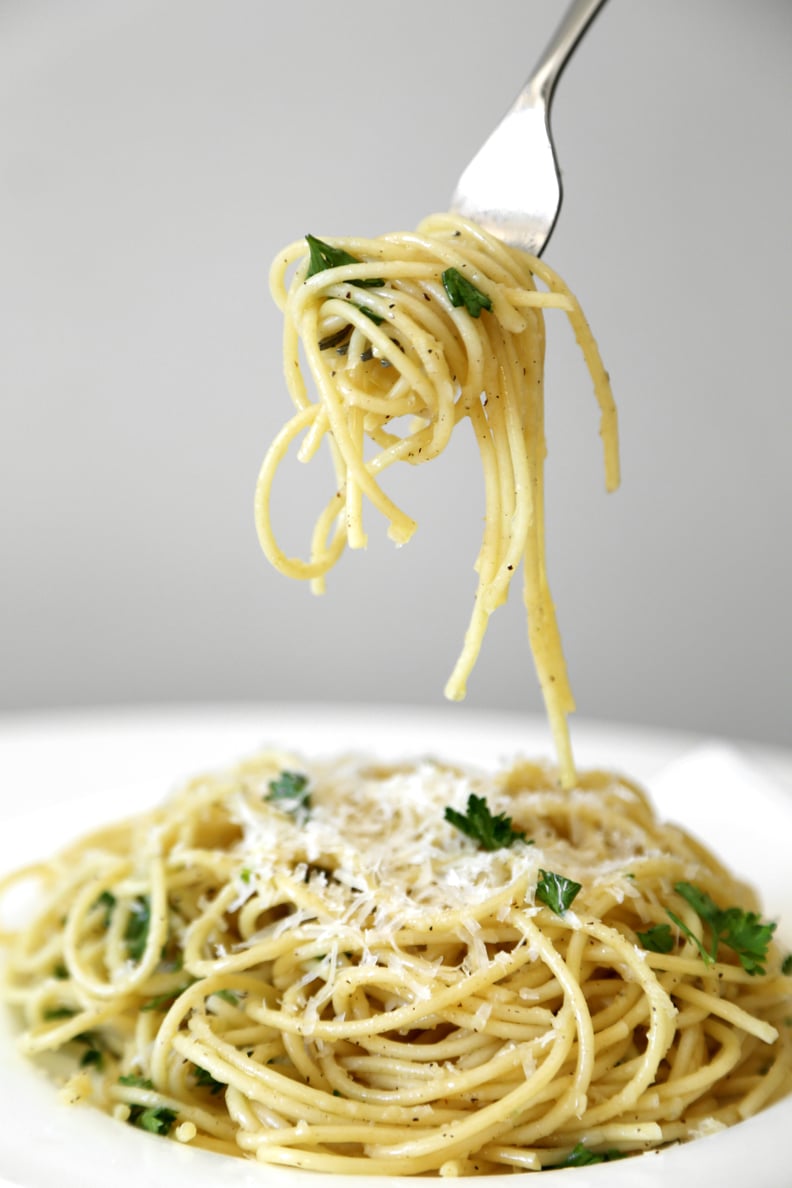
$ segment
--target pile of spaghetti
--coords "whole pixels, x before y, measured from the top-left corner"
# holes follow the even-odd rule
[[[575,778],[566,720],[574,706],[546,572],[544,534],[544,310],[565,311],[590,370],[599,407],[607,489],[614,490],[619,482],[617,419],[608,377],[579,303],[561,279],[543,261],[506,245],[467,220],[446,214],[427,217],[415,232],[387,234],[375,239],[347,238],[325,242],[310,235],[285,249],[273,264],[270,287],[284,315],[284,360],[286,381],[296,412],[275,439],[263,463],[256,492],[256,518],[260,542],[270,562],[288,577],[310,580],[315,593],[323,592],[325,575],[346,547],[364,548],[363,497],[387,519],[389,535],[399,544],[408,541],[417,525],[383,490],[382,475],[394,463],[427,464],[445,451],[457,426],[468,422],[480,453],[484,478],[485,528],[477,561],[478,587],[464,646],[444,691],[450,699],[462,699],[491,615],[505,601],[514,576],[522,563],[530,643],[556,746],[563,782],[571,786]],[[271,503],[275,475],[293,442],[303,434],[297,457],[307,463],[324,441],[329,446],[335,473],[330,497],[316,522],[308,561],[288,556],[279,545],[272,526]]]
[[[395,767],[352,758],[308,765],[296,755],[267,752],[226,775],[197,778],[158,809],[88,836],[52,861],[15,877],[41,881],[43,903],[35,920],[7,942],[4,997],[24,1013],[23,1047],[32,1055],[61,1051],[68,1064],[64,1096],[93,1103],[143,1128],[209,1149],[309,1169],[372,1174],[471,1174],[546,1168],[607,1159],[707,1133],[747,1117],[790,1089],[792,1074],[789,1019],[792,982],[752,893],[681,829],[659,823],[642,791],[603,772],[581,776],[573,790],[560,790],[556,772],[525,763],[492,775],[426,761]]]

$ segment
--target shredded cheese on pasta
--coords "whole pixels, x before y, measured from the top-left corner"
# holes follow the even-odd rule
[[[555,772],[525,762],[493,775],[428,761],[391,767],[356,758],[309,764],[298,756],[268,752],[226,775],[197,778],[156,811],[90,836],[33,873],[43,884],[44,906],[31,926],[10,938],[4,996],[24,1013],[23,1048],[33,1056],[61,1049],[76,1067],[91,1050],[100,1063],[75,1071],[65,1087],[69,1100],[92,1100],[125,1120],[159,1122],[179,1141],[272,1164],[364,1174],[473,1174],[554,1167],[582,1143],[588,1153],[637,1152],[711,1131],[754,1113],[790,1088],[789,982],[772,945],[765,975],[749,975],[726,949],[706,966],[692,941],[679,933],[670,953],[646,951],[638,934],[668,920],[664,905],[686,910],[673,891],[677,880],[691,880],[721,902],[755,906],[755,897],[690,836],[657,821],[645,796],[629,782],[601,773],[585,774],[572,792],[560,790]],[[511,817],[526,837],[492,853],[481,850],[443,817],[446,806],[462,812],[472,793]],[[581,885],[573,904],[559,914],[539,898],[539,878],[548,869]],[[311,798],[305,805],[270,798],[282,770],[301,773]],[[150,917],[143,945],[131,957],[130,924],[145,901]]]
[[[566,721],[573,704],[546,574],[544,543],[543,311],[555,307],[567,313],[591,372],[600,408],[607,488],[618,485],[616,414],[606,373],[577,301],[551,269],[453,216],[434,216],[413,233],[333,242],[317,270],[301,242],[285,251],[273,267],[273,292],[284,311],[286,379],[296,410],[263,462],[256,495],[257,525],[265,553],[283,573],[310,581],[317,592],[346,545],[364,547],[363,498],[385,516],[393,540],[408,541],[416,523],[385,494],[380,477],[396,461],[421,464],[444,452],[458,423],[469,420],[483,464],[486,512],[473,616],[446,694],[462,698],[492,612],[503,602],[522,560],[530,641],[557,748],[558,769],[522,763],[493,775],[427,760],[392,767],[357,758],[312,763],[292,754],[264,753],[225,775],[199,777],[152,813],[97,831],[54,859],[0,880],[0,896],[27,880],[39,884],[43,902],[30,925],[0,936],[8,950],[3,995],[23,1016],[22,1046],[31,1056],[58,1053],[66,1060],[62,1099],[94,1102],[121,1120],[211,1150],[322,1172],[456,1176],[540,1169],[645,1150],[708,1133],[747,1117],[792,1089],[789,976],[751,892],[683,830],[658,822],[644,793],[627,781],[601,772],[576,776]],[[302,435],[298,456],[307,462],[325,440],[335,467],[337,485],[316,523],[308,561],[287,557],[275,540],[269,513],[274,476],[291,444]],[[730,949],[716,933],[703,942],[702,901],[720,921],[732,909],[761,935],[760,949]]]

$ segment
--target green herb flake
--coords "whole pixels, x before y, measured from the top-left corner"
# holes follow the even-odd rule
[[[792,974],[792,953],[788,953],[782,961],[781,970],[782,974],[786,976]]]
[[[150,1108],[137,1105],[131,1107],[128,1122],[132,1125],[157,1135],[168,1135],[177,1119],[177,1115],[173,1110],[164,1107],[158,1108]]]
[[[307,813],[310,809],[311,803],[308,777],[302,773],[283,770],[277,778],[269,782],[269,790],[265,797],[267,802],[275,803],[285,811],[296,814]]]
[[[193,1070],[196,1084],[204,1088],[208,1089],[213,1096],[217,1095],[226,1088],[225,1084],[215,1079],[209,1071],[195,1064]]]
[[[515,841],[522,841],[531,845],[533,841],[527,841],[523,831],[513,829],[511,818],[503,813],[493,815],[485,798],[470,794],[468,798],[466,812],[463,814],[450,807],[445,808],[444,819],[479,844],[480,848],[489,851],[510,847]]]
[[[76,1016],[78,1013],[77,1009],[66,1006],[60,1006],[44,1009],[42,1016],[43,1020],[50,1021],[62,1020]]]
[[[70,975],[67,968],[63,962],[58,962],[53,969],[52,976],[57,980],[68,980]]]
[[[109,891],[105,890],[99,896],[96,902],[96,906],[101,906],[103,909],[102,925],[105,930],[109,928],[112,916],[116,903],[116,897]]]
[[[149,1090],[153,1090],[154,1086],[152,1081],[137,1074],[124,1074],[118,1077],[118,1083],[124,1086]]]
[[[335,349],[338,354],[343,355],[348,353],[349,341],[352,331],[351,325],[346,324],[339,330],[319,340],[318,345],[320,351]]]
[[[195,983],[191,981],[171,991],[161,994],[150,999],[144,1003],[139,1008],[141,1012],[146,1012],[158,1010],[165,1010],[183,993]]]
[[[239,996],[231,990],[221,989],[212,992],[213,995],[234,1006],[238,1005],[239,1000]]]
[[[570,906],[582,888],[582,885],[562,875],[540,869],[539,878],[536,889],[536,898],[558,915],[562,915]]]
[[[128,954],[134,960],[139,961],[145,952],[150,926],[150,897],[145,895],[133,898],[130,905],[130,912],[127,922],[124,937]]]
[[[376,325],[380,325],[384,320],[384,318],[376,313],[368,307],[364,306],[359,306],[360,311]],[[371,358],[371,353],[366,357]],[[387,359],[383,362],[387,363]]]
[[[248,884],[250,883],[252,876],[252,871],[248,868],[243,868],[240,874],[240,878],[243,883]]]
[[[674,889],[693,909],[710,928],[712,939],[709,951],[669,909],[667,914],[696,944],[705,962],[711,965],[717,958],[719,945],[724,944],[735,952],[743,969],[751,975],[764,974],[768,948],[776,927],[775,922],[764,922],[757,913],[733,907],[722,909],[702,889],[691,883],[677,882]]]
[[[306,279],[326,270],[352,264],[363,263],[345,250],[335,247],[309,234],[305,236],[309,251],[309,267],[306,275]],[[358,279],[352,282],[356,287],[369,288],[382,287],[385,283],[382,278]]]
[[[669,924],[663,923],[653,926],[645,931],[638,931],[637,935],[642,946],[646,950],[663,954],[669,953],[674,947],[674,938]]]
[[[460,307],[464,305],[470,315],[474,318],[479,318],[482,309],[492,311],[492,300],[475,286],[455,268],[448,268],[442,274],[442,281],[447,295],[453,307]]]
[[[82,1055],[79,1063],[81,1068],[91,1067],[95,1067],[98,1072],[102,1070],[104,1062],[104,1055],[97,1047],[89,1047]]]
[[[160,968],[162,972],[171,972],[169,973],[181,972],[183,968],[183,953],[180,948],[169,940],[162,952],[163,959]]]
[[[627,1153],[612,1149],[601,1152],[595,1152],[586,1147],[584,1143],[578,1142],[562,1163],[551,1165],[555,1169],[570,1167],[581,1167],[623,1159]]]
[[[684,922],[677,914],[666,908],[667,914],[672,921],[679,929],[697,948],[702,959],[706,965],[711,965],[714,961],[714,957],[705,947],[696,935]]]

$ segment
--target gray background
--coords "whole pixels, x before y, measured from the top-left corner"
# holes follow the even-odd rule
[[[481,521],[481,480],[471,443],[458,439],[449,457],[389,487],[421,521],[417,537],[396,551],[372,514],[368,554],[347,554],[322,600],[269,570],[254,538],[252,495],[260,457],[291,408],[281,380],[280,320],[267,295],[267,268],[279,246],[305,233],[344,235],[408,228],[446,203],[461,168],[509,103],[562,10],[550,0],[400,0],[399,4],[185,0],[6,0],[0,7],[0,709],[231,699],[438,702],[467,624]],[[687,728],[782,744],[790,740],[790,365],[792,5],[768,0],[610,0],[561,82],[553,112],[567,199],[548,257],[581,297],[601,346],[620,403],[624,482],[617,496],[603,495],[595,402],[562,316],[552,322],[549,379],[549,567],[579,709],[584,716]],[[467,698],[472,707],[540,710],[518,590],[494,620]],[[328,478],[319,466],[283,480],[277,522],[290,548],[301,548]]]

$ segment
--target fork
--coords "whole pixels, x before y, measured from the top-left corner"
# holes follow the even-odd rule
[[[562,200],[561,178],[550,126],[550,107],[556,83],[571,54],[605,0],[573,0],[527,82],[504,117],[464,170],[452,200],[452,211],[476,223],[504,242],[538,256],[544,249],[557,220]]]

